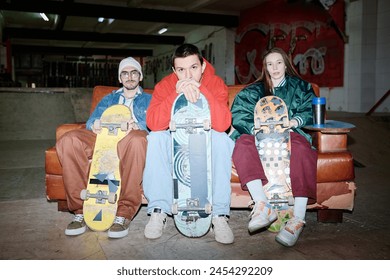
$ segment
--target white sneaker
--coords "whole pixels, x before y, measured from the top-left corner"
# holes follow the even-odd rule
[[[159,209],[154,209],[154,210],[151,214],[150,220],[149,221],[145,228],[144,233],[145,237],[149,239],[156,239],[162,236],[163,229],[165,228],[166,224],[166,220],[167,214],[160,211],[162,210]]]
[[[86,231],[86,223],[85,223],[83,214],[76,214],[73,219],[72,221],[67,227],[65,231],[65,235],[72,236],[74,236],[82,234]]]
[[[298,239],[304,227],[305,223],[305,221],[300,219],[296,217],[293,217],[285,224],[275,238],[276,241],[281,244],[288,247],[294,246]]]
[[[263,201],[260,201],[256,202],[254,207],[250,215],[251,220],[250,221],[248,225],[248,228],[249,232],[253,232],[260,229],[268,226],[274,222],[277,218],[277,213],[273,210],[271,205]]]
[[[233,233],[228,224],[228,218],[225,216],[216,216],[212,218],[212,222],[216,241],[223,244],[230,244],[234,242],[234,237]]]

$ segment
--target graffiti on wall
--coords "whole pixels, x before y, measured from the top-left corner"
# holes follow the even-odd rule
[[[300,75],[305,79],[323,86],[342,86],[343,82],[344,52],[344,39],[338,32],[344,28],[342,23],[339,31],[334,28],[335,21],[333,16],[324,7],[308,3],[304,4],[300,3],[289,4],[284,1],[270,1],[242,14],[240,18],[240,25],[236,32],[235,65],[236,83],[245,84],[252,82],[260,75],[262,65],[261,60],[263,52],[273,47],[280,47],[287,52]],[[337,8],[337,13],[332,13],[338,15],[337,23],[343,22],[344,5],[326,6],[330,9]],[[343,1],[336,1],[339,2],[343,5]]]

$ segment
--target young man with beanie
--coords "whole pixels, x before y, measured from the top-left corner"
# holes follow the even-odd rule
[[[123,87],[105,96],[98,104],[86,123],[86,129],[79,129],[67,132],[57,141],[56,148],[63,170],[63,177],[68,207],[75,215],[73,220],[65,230],[65,234],[70,236],[79,235],[86,231],[86,226],[83,214],[83,201],[80,197],[80,193],[87,185],[90,163],[93,153],[96,135],[101,132],[94,128],[93,123],[100,118],[104,111],[109,107],[116,104],[123,104],[129,107],[133,115],[133,121],[130,125],[130,129],[128,133],[118,144],[117,150],[120,161],[120,171],[122,183],[115,220],[108,232],[108,238],[121,238],[128,235],[130,222],[134,217],[140,207],[142,198],[141,193],[141,186],[146,154],[147,140],[146,112],[152,96],[144,92],[139,84],[143,77],[141,65],[132,56],[122,60],[119,65],[118,78]]]
[[[172,165],[171,137],[168,128],[171,116],[171,109],[178,94],[183,93],[189,102],[197,102],[201,92],[207,99],[210,107],[212,128],[211,132],[212,184],[213,191],[212,212],[212,223],[216,241],[225,244],[234,243],[234,236],[228,224],[230,209],[230,203],[231,187],[230,183],[231,173],[231,159],[234,143],[225,132],[231,125],[231,115],[228,105],[228,89],[223,80],[215,74],[215,70],[211,64],[203,58],[198,48],[191,44],[184,44],[176,49],[172,57],[172,65],[173,73],[162,79],[155,87],[147,116],[147,125],[152,131],[148,137],[148,146],[143,185],[145,195],[148,200],[148,213],[151,217],[144,230],[145,238],[155,239],[161,236],[166,223],[167,215],[171,215],[171,209],[173,194]]]

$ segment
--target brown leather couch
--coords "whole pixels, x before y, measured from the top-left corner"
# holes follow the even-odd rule
[[[344,129],[322,130],[307,130],[313,136],[313,145],[318,149],[317,176],[317,204],[309,205],[307,209],[313,209],[317,211],[317,220],[323,222],[342,222],[342,216],[344,211],[352,211],[354,203],[355,192],[353,159],[351,154],[347,149],[347,135],[349,128]],[[68,211],[67,206],[66,199],[62,177],[62,168],[57,156],[55,147],[51,147],[45,151],[46,190],[47,200],[58,202],[58,211]],[[243,191],[240,186],[239,180],[233,166],[231,181],[232,192],[231,197],[231,208],[247,208],[251,199],[247,191]],[[99,86],[94,88],[90,111],[92,111],[103,96],[115,89],[115,87]],[[65,124],[58,127],[56,131],[56,139],[59,139],[64,133],[73,129],[86,127],[84,123],[76,124]],[[229,86],[229,104],[231,104],[235,96],[245,85]],[[319,87],[313,83],[314,92],[319,96]],[[143,203],[147,204],[146,198],[143,198]],[[152,92],[150,89],[145,91]]]

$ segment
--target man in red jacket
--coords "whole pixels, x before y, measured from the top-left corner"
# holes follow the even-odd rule
[[[196,46],[189,44],[185,44],[177,48],[172,58],[172,65],[173,73],[162,79],[155,87],[150,105],[147,112],[147,125],[152,132],[148,135],[148,142],[146,163],[143,180],[144,193],[148,201],[148,213],[151,217],[145,228],[145,238],[154,239],[161,237],[166,221],[166,217],[171,214],[171,208],[173,197],[172,160],[170,133],[168,129],[171,116],[172,105],[178,94],[183,93],[189,102],[196,102],[201,93],[206,97],[209,103],[211,113],[212,135],[212,158],[213,212],[212,222],[216,241],[225,244],[233,243],[234,236],[227,222],[230,211],[230,199],[231,157],[234,146],[233,142],[225,132],[231,126],[231,113],[228,106],[228,90],[223,80],[215,74],[215,70],[211,64],[204,59]]]

